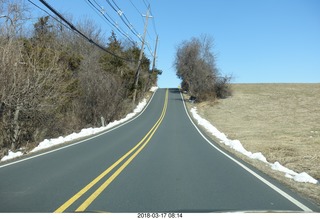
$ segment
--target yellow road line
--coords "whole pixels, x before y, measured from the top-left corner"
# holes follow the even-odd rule
[[[137,155],[146,145],[150,140],[161,123],[165,115],[168,102],[168,90],[166,90],[166,95],[164,104],[162,112],[160,117],[154,125],[139,143],[135,146],[118,160],[108,168],[92,181],[72,197],[57,209],[55,212],[58,213],[64,212],[70,206],[90,189],[104,177],[117,166],[132,153],[136,150],[139,146],[141,146],[119,169],[110,177],[81,205],[76,211],[84,211],[99,195],[122,171]],[[141,145],[144,142],[142,146]]]

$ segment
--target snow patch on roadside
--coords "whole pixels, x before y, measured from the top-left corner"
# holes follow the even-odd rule
[[[307,172],[298,173],[283,166],[278,162],[272,163],[268,162],[266,158],[261,152],[253,153],[245,149],[239,140],[231,140],[227,138],[227,136],[216,128],[209,122],[201,117],[197,112],[197,109],[198,108],[194,107],[190,110],[193,117],[198,123],[198,124],[202,126],[211,134],[220,140],[220,143],[222,143],[231,148],[239,152],[252,159],[256,159],[261,161],[267,164],[274,170],[280,171],[284,173],[285,173],[285,177],[292,179],[298,182],[306,182],[314,184],[318,184],[318,181],[306,173]]]
[[[153,92],[154,92],[159,88],[156,86],[152,86],[154,87],[151,87],[150,91]]]
[[[109,129],[116,126],[129,120],[139,113],[143,110],[147,103],[147,99],[143,99],[136,107],[133,111],[134,112],[130,113],[124,118],[120,120],[116,120],[104,126],[96,128],[90,128],[82,129],[80,132],[76,133],[75,132],[69,135],[65,136],[61,136],[57,138],[47,139],[44,140],[38,144],[39,145],[29,152],[30,153],[49,148],[56,145],[72,141],[76,139],[77,139],[90,136]],[[17,152],[13,152],[9,149],[8,155],[3,157],[0,161],[3,161],[15,158],[23,155],[23,153],[19,151]],[[149,91],[155,92],[157,89],[157,87],[152,87],[154,88],[153,89]]]
[[[8,155],[3,157],[1,160],[2,161],[4,161],[15,158],[16,157],[24,155],[23,154],[23,153],[19,151],[15,152],[13,152],[9,150]]]
[[[116,120],[110,123],[106,126],[104,126],[96,128],[89,128],[83,129],[78,133],[73,133],[67,136],[63,137],[61,136],[57,138],[50,139],[46,139],[40,143],[37,147],[36,147],[30,152],[33,152],[48,148],[53,146],[56,145],[64,143],[81,138],[90,136],[109,129],[127,121],[134,117],[137,114],[142,111],[145,106],[148,100],[144,99],[136,106],[136,107],[132,113],[130,113],[124,118],[120,120]]]

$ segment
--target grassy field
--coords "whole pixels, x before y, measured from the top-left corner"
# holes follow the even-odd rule
[[[261,152],[267,159],[271,163],[278,161],[284,166],[297,172],[306,172],[314,178],[320,180],[320,84],[232,84],[233,96],[216,102],[205,102],[196,104],[198,111],[201,116],[209,121],[219,130],[227,135],[229,139],[238,139],[247,150],[253,152]],[[245,156],[237,155],[285,184],[291,188],[312,199],[320,205],[320,185],[315,185],[307,183],[298,183],[290,179],[284,177],[283,173],[273,171],[262,164],[262,162],[249,160]]]

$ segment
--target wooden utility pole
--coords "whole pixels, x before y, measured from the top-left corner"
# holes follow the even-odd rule
[[[157,47],[158,41],[158,36],[157,34],[155,48],[153,56],[153,60],[152,69],[151,73],[149,73],[148,80],[148,87],[150,84],[151,78],[154,73],[155,68],[156,56]]]
[[[144,27],[144,32],[142,42],[138,64],[135,76],[134,87],[133,100],[133,104],[135,103],[137,92],[138,83],[139,79],[140,70],[141,62],[143,54],[144,48],[145,38],[147,30],[148,20],[149,17],[151,18],[153,16],[149,16],[149,11],[151,9],[148,7],[146,16],[146,21]]]
[[[152,73],[154,73],[155,66],[156,56],[157,47],[158,41],[158,35],[157,35],[156,39],[155,52],[154,50],[153,60]]]

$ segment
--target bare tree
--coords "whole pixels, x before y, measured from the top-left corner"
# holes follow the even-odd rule
[[[217,82],[220,81],[220,76],[216,66],[215,56],[212,52],[213,44],[213,38],[207,35],[203,35],[199,38],[193,38],[189,41],[183,41],[177,48],[177,50],[174,65],[176,69],[177,75],[182,81],[182,88],[189,91],[192,96],[196,97],[198,101],[202,101],[211,98],[215,99],[215,98],[219,97],[217,93]]]
[[[49,41],[49,37],[45,40],[38,38],[48,37],[47,35],[40,36],[36,36],[30,40],[21,38],[13,39],[12,41],[1,43],[2,51],[1,55],[0,72],[1,102],[2,108],[1,129],[3,136],[2,143],[12,150],[16,150],[21,143],[27,141],[33,141],[37,138],[36,134],[44,131],[40,129],[46,124],[49,129],[48,119],[52,117],[53,112],[56,112],[58,107],[67,105],[68,97],[72,96],[74,90],[70,89],[75,82],[71,74],[67,72],[67,65],[63,62],[62,53],[53,39]],[[41,24],[46,26],[45,22]],[[39,23],[42,22],[40,18]]]
[[[40,17],[33,27],[28,36],[21,34],[27,29],[23,22],[26,18],[23,6],[7,0],[0,0],[0,13],[7,14],[10,8],[10,19],[6,17],[0,21],[0,145],[0,158],[3,154],[3,151],[19,149],[22,145],[30,144],[30,148],[45,138],[57,137],[87,126],[101,126],[100,119],[102,115],[107,122],[117,119],[132,110],[131,99],[135,66],[130,63],[119,61],[116,57],[112,57],[77,35],[70,29],[48,16]],[[135,47],[122,47],[121,42],[112,34],[108,43],[104,42],[102,33],[91,21],[78,23],[79,30],[101,45],[105,45],[115,53],[121,56],[133,58],[137,52]],[[149,86],[146,80],[149,76],[149,69],[150,61],[145,56],[142,63],[142,79],[139,84],[140,95]],[[156,82],[156,76],[152,79]]]

